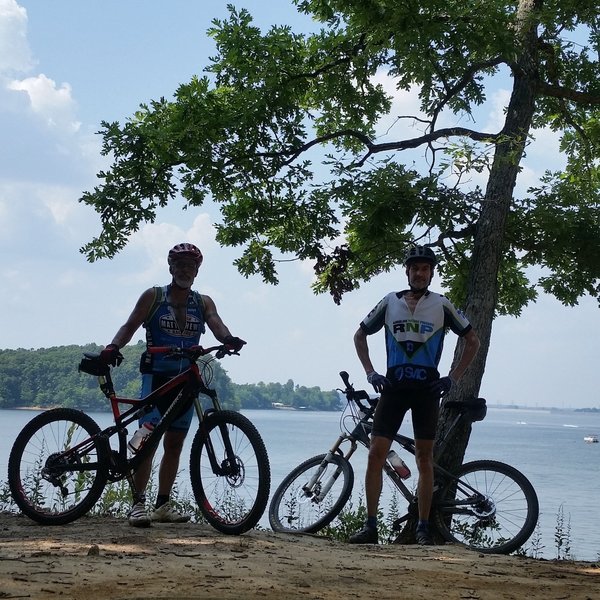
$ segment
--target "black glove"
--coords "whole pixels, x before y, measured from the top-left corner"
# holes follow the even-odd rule
[[[445,396],[451,389],[455,381],[449,376],[445,376],[438,379],[430,383],[428,387],[428,391],[433,395],[440,397]]]
[[[109,344],[101,351],[100,356],[100,360],[106,364],[114,367],[120,365],[123,360],[123,355],[119,351],[119,346],[115,344]]]
[[[238,337],[236,337],[229,335],[223,340],[223,344],[227,346],[236,352],[239,352],[246,343],[246,342]]]
[[[373,371],[367,375],[367,380],[373,387],[376,393],[381,393],[385,387],[389,385],[389,380],[384,376],[380,374],[375,371]]]

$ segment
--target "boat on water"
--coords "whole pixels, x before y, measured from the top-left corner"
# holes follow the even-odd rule
[[[599,440],[598,436],[594,434],[589,434],[591,435],[587,435],[583,438],[586,443],[597,443],[600,441]]]

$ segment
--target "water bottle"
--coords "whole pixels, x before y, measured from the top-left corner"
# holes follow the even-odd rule
[[[152,431],[153,431],[154,427],[153,423],[146,422],[134,433],[131,439],[128,444],[130,451],[134,453],[138,452],[143,445],[145,441]]]
[[[394,450],[390,450],[387,456],[387,460],[394,469],[401,479],[406,479],[410,477],[411,473],[408,467],[400,457]]]

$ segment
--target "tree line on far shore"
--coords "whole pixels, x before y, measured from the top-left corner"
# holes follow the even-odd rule
[[[78,366],[84,352],[99,353],[103,347],[95,344],[88,344],[82,346],[74,345],[37,349],[0,350],[0,409],[26,408],[30,407],[47,408],[58,406],[71,407],[89,411],[109,411],[109,403],[99,389],[96,377],[78,371]],[[283,406],[311,410],[340,410],[340,400],[336,391],[323,391],[319,388],[300,386],[289,380],[285,383],[234,384],[217,359],[208,368],[212,376],[205,372],[205,381],[217,390],[223,407],[236,410],[243,409],[269,409]],[[142,341],[121,349],[125,359],[120,366],[111,371],[116,390],[119,396],[137,398],[140,392],[139,358],[146,345]]]

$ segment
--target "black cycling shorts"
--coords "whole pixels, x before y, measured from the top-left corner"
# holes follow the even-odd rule
[[[403,389],[392,387],[384,390],[380,398],[374,413],[372,435],[381,436],[392,440],[398,432],[407,412],[411,411],[414,435],[415,439],[430,440],[435,440],[439,411],[439,398],[419,390]]]

